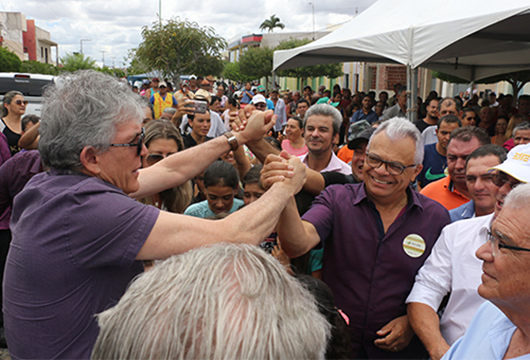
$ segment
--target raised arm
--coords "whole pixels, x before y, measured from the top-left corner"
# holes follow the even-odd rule
[[[176,214],[167,213],[162,211],[150,235],[137,256],[137,259],[163,259],[175,254],[181,253],[200,246],[220,242],[231,242],[248,243],[257,245],[272,232],[286,203],[299,191],[305,179],[305,167],[297,158],[290,160],[292,167],[292,177],[273,185],[260,199],[222,220],[208,220]]]
[[[222,136],[194,147],[175,154],[150,167],[140,170],[139,180],[140,186],[138,191],[129,195],[134,198],[139,198],[158,193],[166,189],[178,186],[186,181],[191,179],[206,169],[212,162],[231,149],[229,142],[225,136]],[[256,111],[252,113],[244,130],[234,134],[240,147],[249,140],[260,138],[274,125],[275,117],[272,111],[262,112]]]

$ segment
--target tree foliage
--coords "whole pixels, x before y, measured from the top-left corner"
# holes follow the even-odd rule
[[[129,49],[127,55],[124,60],[129,62],[129,66],[127,69],[127,74],[129,75],[133,75],[142,74],[148,72],[149,72],[149,66],[142,62],[142,60],[138,57],[137,53],[137,49]]]
[[[248,48],[241,56],[239,60],[239,70],[242,75],[252,79],[258,79],[263,77],[267,77],[271,75],[273,63],[273,50],[269,48],[253,47],[255,48]]]
[[[21,63],[20,72],[38,74],[56,75],[60,72],[57,67],[51,64],[43,63],[37,61],[31,60],[29,61],[24,61]]]
[[[123,70],[114,68],[114,69],[104,66],[104,67],[95,69],[99,72],[101,72],[118,78],[122,78],[125,77],[125,73]]]
[[[6,48],[0,46],[0,72],[19,72],[21,65],[21,61],[17,55]]]
[[[278,28],[285,29],[285,24],[281,23],[279,18],[278,18],[275,14],[270,17],[271,18],[264,20],[260,26],[260,30],[266,30],[270,33],[274,31],[274,28]]]
[[[512,93],[517,96],[526,83],[530,82],[530,69],[525,71],[521,71],[508,73],[494,76],[482,79],[475,81],[475,83],[482,84],[490,84],[499,82],[504,81],[508,82],[512,87]],[[449,83],[466,84],[470,83],[470,81],[454,76],[436,71],[432,71],[434,77],[438,78]]]
[[[244,82],[252,80],[252,77],[244,76],[246,75],[241,74],[239,64],[239,62],[226,62],[225,65],[223,72],[223,78],[235,81],[239,81]]]
[[[317,77],[324,76],[330,78],[336,78],[343,75],[342,67],[342,63],[337,63],[335,64],[325,64],[281,70],[276,73],[280,76],[299,78]],[[282,41],[274,50],[284,50],[291,49],[308,44],[313,41],[308,39],[292,39]]]
[[[181,74],[192,74],[205,76],[210,75],[218,76],[222,74],[223,66],[221,52],[226,48],[227,42],[210,27],[201,27],[197,23],[174,18],[161,25],[157,22],[153,23],[153,28],[144,27],[142,31],[143,40],[137,49],[135,55],[138,60],[138,64],[144,64],[149,71],[160,71],[165,78],[172,78],[177,85]]]
[[[74,72],[78,70],[96,69],[96,61],[88,56],[86,57],[81,53],[66,53],[65,56],[60,58],[60,60],[63,66],[62,70],[69,72]]]

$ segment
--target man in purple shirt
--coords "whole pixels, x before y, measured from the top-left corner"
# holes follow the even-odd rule
[[[320,243],[324,244],[323,279],[332,290],[337,304],[349,317],[353,352],[351,358],[373,358],[416,359],[423,358],[425,351],[419,339],[414,336],[407,317],[405,299],[413,284],[415,275],[429,254],[442,228],[450,222],[449,214],[441,205],[411,190],[409,185],[421,171],[423,152],[420,133],[413,124],[404,119],[394,118],[382,124],[371,138],[368,146],[363,174],[364,184],[330,185],[317,197],[309,211],[300,219],[292,200],[284,210],[277,228],[283,249],[290,257],[300,256]]]
[[[141,169],[141,156],[147,155],[141,123],[144,116],[144,104],[126,85],[109,76],[93,71],[84,71],[63,76],[46,92],[41,121],[39,149],[43,163],[51,171],[35,175],[14,200],[11,224],[13,237],[6,264],[4,282],[4,322],[11,358],[52,358],[89,359],[98,333],[95,315],[117,303],[131,280],[143,271],[141,260],[162,259],[202,246],[219,242],[240,242],[257,244],[271,233],[283,208],[291,197],[301,189],[305,176],[305,166],[297,159],[291,160],[293,175],[286,183],[273,187],[256,202],[222,220],[212,221],[166,212],[131,199],[146,197],[176,186],[197,175],[223,154],[250,140],[261,139],[274,123],[273,112],[256,112],[251,115],[245,130],[217,138],[188,150],[176,153],[148,168]]]

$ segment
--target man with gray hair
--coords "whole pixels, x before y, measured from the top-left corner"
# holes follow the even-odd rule
[[[465,334],[446,353],[443,359],[530,359],[530,347],[528,341],[530,337],[530,321],[528,317],[530,310],[530,224],[527,220],[530,216],[530,184],[516,186],[506,197],[502,209],[487,231],[487,241],[476,251],[476,255],[482,262],[481,283],[478,288],[478,295],[487,300],[476,312]],[[520,157],[514,161],[528,164],[528,153],[525,152],[526,160]],[[523,170],[528,172],[528,166]]]
[[[311,107],[307,110],[304,120],[304,136],[308,150],[308,154],[300,156],[301,161],[309,168],[318,172],[339,172],[345,175],[351,175],[351,167],[336,156],[333,150],[333,145],[338,144],[340,129],[342,122],[342,117],[339,111],[333,106],[326,104],[318,104]]]
[[[169,258],[134,281],[116,306],[98,315],[98,322],[101,329],[91,359],[323,359],[330,332],[330,325],[320,313],[314,298],[278,261],[256,246],[219,244],[194,250]]]
[[[387,120],[396,117],[400,117],[407,118],[407,101],[408,95],[406,86],[401,86],[396,94],[396,104],[392,106],[383,112],[383,120]]]
[[[513,133],[514,146],[526,144],[530,143],[530,122],[525,121],[519,124],[514,128]]]
[[[402,118],[394,118],[383,123],[370,138],[367,149],[362,184],[329,185],[313,203],[311,208],[300,219],[293,200],[284,209],[277,227],[283,250],[291,257],[298,257],[321,243],[324,248],[322,278],[332,290],[337,306],[343,310],[350,319],[349,329],[352,341],[352,358],[370,358],[421,359],[426,353],[419,339],[414,336],[406,312],[405,298],[414,281],[414,276],[429,254],[442,228],[450,222],[448,212],[439,204],[413,191],[410,185],[422,169],[423,148],[419,131],[410,121]],[[268,166],[274,176],[269,177],[265,168],[262,177],[266,186],[273,180],[282,181],[281,164],[287,164],[276,157],[277,163],[275,167]]]
[[[141,123],[144,116],[144,107],[139,97],[130,91],[126,85],[106,75],[90,70],[62,76],[45,94],[41,123],[39,149],[43,163],[51,171],[34,176],[14,201],[11,226],[13,237],[4,275],[4,326],[12,358],[89,358],[99,330],[93,316],[119,301],[131,280],[143,271],[142,260],[162,259],[208,244],[220,242],[257,243],[271,233],[283,208],[291,197],[301,189],[305,175],[305,168],[298,159],[291,159],[294,175],[288,181],[272,188],[256,202],[222,220],[212,221],[166,212],[131,199],[146,197],[177,186],[196,176],[223,154],[253,139],[261,139],[274,123],[273,112],[255,112],[250,117],[245,130],[217,138],[193,148],[172,155],[150,167],[141,170],[141,156],[147,155]]]

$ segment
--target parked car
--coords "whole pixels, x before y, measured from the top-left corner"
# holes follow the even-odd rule
[[[34,114],[40,116],[43,99],[43,92],[46,87],[55,84],[55,76],[49,75],[18,73],[0,73],[0,102],[6,93],[12,90],[20,91],[28,102],[26,109],[26,114]]]

